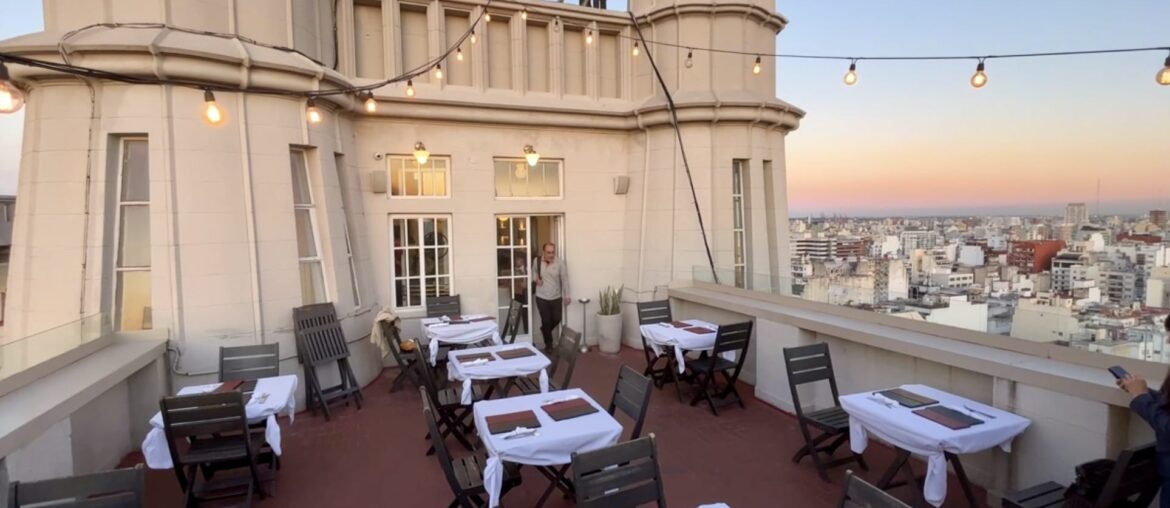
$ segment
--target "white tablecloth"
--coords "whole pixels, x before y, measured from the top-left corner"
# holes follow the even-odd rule
[[[298,381],[295,374],[258,379],[252,397],[245,406],[245,412],[249,423],[257,423],[266,419],[265,439],[275,454],[281,455],[281,431],[275,417],[280,413],[285,413],[293,422],[295,411],[295,393]],[[158,412],[150,420],[151,428],[141,446],[147,466],[153,469],[165,469],[174,468],[163,426],[162,414]],[[179,390],[178,395],[187,395],[211,392],[218,388],[222,383],[191,386]]]
[[[461,402],[465,405],[472,405],[472,380],[491,380],[519,376],[525,376],[539,372],[540,389],[542,393],[548,392],[548,381],[547,368],[551,363],[548,358],[529,343],[502,345],[465,349],[452,352],[449,356],[448,376],[450,380],[462,381],[463,387]],[[457,360],[460,356],[509,350],[526,349],[532,351],[535,355],[512,359],[504,359],[497,356],[495,360],[482,363],[465,364]]]
[[[714,330],[712,333],[698,334],[688,331],[684,328],[677,328],[668,323],[663,323],[640,325],[641,332],[656,355],[661,356],[663,346],[673,346],[678,370],[682,374],[685,370],[685,360],[684,356],[686,351],[709,351],[713,348],[717,335],[718,325],[695,319],[680,321],[692,326],[699,326]],[[731,361],[735,361],[734,352],[727,352],[723,356]]]
[[[850,445],[854,452],[861,453],[867,448],[869,434],[895,446],[927,459],[927,473],[923,491],[925,500],[935,506],[940,506],[945,499],[947,487],[947,467],[945,453],[962,454],[976,453],[997,446],[1010,453],[1012,440],[1030,425],[1030,420],[1011,413],[923,385],[902,385],[903,389],[938,401],[944,406],[986,422],[963,429],[955,430],[912,413],[913,409],[907,408],[869,392],[840,396],[840,404],[850,416]],[[967,408],[996,417],[992,418],[971,411]]]
[[[491,508],[498,507],[503,478],[503,461],[536,466],[549,466],[570,464],[572,452],[584,452],[599,449],[616,443],[623,431],[621,424],[606,412],[604,408],[579,389],[574,388],[547,394],[538,394],[477,402],[474,406],[474,418],[478,433],[489,455],[484,474],[484,484],[489,494]],[[504,440],[506,434],[491,435],[486,421],[487,416],[516,412],[524,410],[533,410],[541,424],[535,435]],[[543,403],[565,399],[574,396],[583,398],[599,409],[596,413],[557,422],[547,415],[540,407]]]
[[[465,345],[481,342],[489,339],[496,344],[500,344],[501,340],[496,319],[487,319],[470,323],[452,324],[445,322],[440,318],[423,318],[421,322],[425,334],[429,339],[430,360],[433,366],[436,362],[440,343],[457,344]],[[478,314],[461,316],[465,319],[476,319],[486,317],[486,315]]]

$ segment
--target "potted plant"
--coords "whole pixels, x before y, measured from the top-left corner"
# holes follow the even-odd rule
[[[609,285],[603,290],[599,292],[599,309],[596,320],[598,329],[599,339],[598,345],[601,352],[613,354],[620,352],[622,337],[621,297],[625,286],[620,286],[616,289]]]

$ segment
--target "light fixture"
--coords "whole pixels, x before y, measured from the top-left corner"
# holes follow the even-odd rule
[[[464,56],[461,50],[461,46],[457,48],[456,56],[456,60],[461,62],[464,60]]]
[[[592,30],[588,30],[587,33],[585,40],[586,44],[592,44],[593,40],[593,34]]]
[[[636,57],[637,56],[638,56],[640,52],[639,47],[639,43],[635,41],[634,44],[632,51],[632,55]]]
[[[988,81],[988,77],[985,72],[985,66],[984,59],[980,59],[975,73],[970,80],[971,85],[976,88],[981,88],[986,85]]]
[[[407,97],[414,97],[415,95],[415,89],[414,91],[412,80],[408,79],[407,84],[406,92],[405,93]]]
[[[443,77],[443,72],[440,64],[436,64],[434,70],[434,74],[436,79],[441,80]]]
[[[692,50],[688,48],[688,51],[687,56],[685,62],[685,67],[688,68],[692,68],[694,63],[693,62],[693,52]]]
[[[210,89],[206,89],[204,93],[204,99],[205,103],[204,110],[204,119],[209,125],[216,126],[220,125],[225,121],[225,116],[217,103],[213,93]]]
[[[374,97],[372,91],[366,91],[366,98],[364,104],[365,110],[369,113],[375,113],[377,109],[377,102]]]
[[[420,166],[424,164],[429,160],[430,153],[422,142],[418,141],[414,146],[413,154],[416,160]]]
[[[850,86],[854,85],[858,81],[858,76],[856,70],[856,60],[851,62],[848,72],[844,75],[844,83]]]
[[[1164,62],[1164,66],[1156,75],[1156,82],[1161,85],[1165,86],[1170,85],[1170,56],[1168,56]]]
[[[539,162],[540,156],[538,152],[534,149],[532,145],[525,145],[523,149],[524,156],[530,166],[534,166]]]
[[[474,30],[472,30],[470,34],[470,42],[474,45],[477,41],[477,37]]]
[[[306,113],[307,118],[310,123],[318,123],[322,121],[322,116],[319,110],[316,106],[315,99],[313,96],[308,98]]]
[[[485,13],[484,20],[487,22],[491,22],[491,14],[489,13]]]
[[[22,109],[25,99],[22,91],[12,83],[7,67],[0,61],[0,114],[14,113]]]
[[[528,18],[528,14],[526,8],[522,10],[520,15],[523,20],[527,20]]]
[[[752,70],[753,75],[757,75],[761,73],[761,57],[757,56],[754,63]]]

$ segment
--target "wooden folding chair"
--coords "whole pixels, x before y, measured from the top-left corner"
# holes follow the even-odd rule
[[[627,365],[623,365],[618,375],[613,394],[608,410],[609,414],[614,415],[618,409],[634,420],[634,425],[630,439],[636,439],[640,437],[645,420],[649,403],[650,394],[651,378],[641,374]]]
[[[416,364],[416,357],[412,354],[405,354],[402,348],[402,341],[399,329],[393,323],[386,321],[377,323],[381,328],[382,334],[399,369],[399,373],[395,378],[389,391],[392,393],[398,390],[403,382],[409,380],[417,387],[421,387],[420,371],[421,367]],[[418,341],[412,341],[411,344],[417,345]]]
[[[516,300],[511,300],[504,325],[501,329],[501,336],[503,343],[509,345],[514,344],[520,327],[523,308],[523,304]]]
[[[414,340],[415,365],[418,366],[423,389],[428,395],[433,404],[441,429],[441,435],[444,439],[452,435],[468,450],[476,449],[467,436],[474,430],[472,426],[465,422],[472,413],[472,405],[463,405],[461,401],[462,386],[440,388],[432,371],[422,347]],[[473,386],[473,402],[485,399],[485,395],[478,386]],[[433,443],[425,454],[430,455],[434,453],[437,446]]]
[[[1122,450],[1096,500],[1082,500],[1074,506],[1091,506],[1095,508],[1107,508],[1116,506],[1133,507],[1148,507],[1161,487],[1157,464],[1157,452],[1154,442],[1145,445]],[[1067,487],[1055,482],[1047,482],[1042,484],[1006,494],[1003,499],[1003,508],[1054,508],[1075,505],[1066,498]],[[1170,495],[1163,491],[1162,496]]]
[[[697,389],[690,403],[693,406],[705,399],[714,415],[718,415],[714,400],[716,398],[726,401],[729,396],[734,396],[734,401],[742,408],[744,404],[735,386],[747,356],[753,325],[752,321],[719,326],[716,335],[716,339],[711,354],[699,358],[686,360],[686,365],[691,371],[693,384]],[[721,354],[734,351],[736,358],[734,362],[723,358]],[[716,379],[716,373],[721,373],[723,377],[722,387]]]
[[[440,296],[428,297],[426,303],[426,317],[459,316],[461,315],[460,295],[451,295],[449,296]]]
[[[806,456],[811,457],[820,477],[828,483],[827,469],[856,461],[862,469],[869,469],[862,455],[852,454],[847,457],[831,460],[833,454],[849,437],[849,416],[840,405],[838,389],[827,343],[817,343],[810,345],[783,349],[788,379],[794,406],[805,444],[791,459],[796,464]],[[806,414],[800,401],[798,386],[827,380],[831,389],[833,406]],[[810,427],[820,430],[820,434],[814,438],[810,431]],[[828,444],[821,445],[831,438],[836,438]],[[822,459],[821,454],[827,455]]]
[[[654,503],[660,508],[666,507],[663,481],[659,465],[654,433],[646,437],[614,445],[594,451],[572,454],[573,481],[576,493],[577,508],[633,508],[649,503]]]
[[[561,390],[568,387],[575,369],[575,365],[580,352],[581,333],[566,326],[561,326],[561,335],[555,347],[548,373],[550,391]],[[528,395],[541,392],[538,380],[528,377],[514,377],[506,384],[503,392],[506,396],[512,385],[518,387],[523,394]],[[556,375],[562,374],[559,380]]]
[[[54,508],[139,508],[144,506],[144,477],[143,468],[141,463],[135,467],[82,475],[31,482],[10,482],[8,489],[8,508],[30,508],[34,506],[42,506]]]
[[[658,386],[662,387],[670,376],[670,360],[673,354],[673,348],[668,346],[662,346],[663,355],[655,355],[653,349],[649,344],[648,340],[643,334],[641,337],[646,366],[642,374],[651,377]],[[669,300],[657,300],[659,301],[636,302],[639,325],[655,324],[664,322],[668,323],[673,321]],[[660,367],[658,363],[666,363]]]
[[[329,405],[341,401],[347,404],[352,400],[360,410],[363,398],[360,387],[349,363],[350,352],[332,303],[328,302],[297,307],[293,311],[299,361],[303,364],[306,381],[306,404],[315,415],[318,407],[323,409],[327,421],[331,419]],[[322,387],[317,369],[334,363],[338,370],[339,384],[329,387]]]
[[[857,477],[851,470],[847,470],[844,490],[837,508],[911,508],[906,504],[882,490]]]
[[[193,506],[199,501],[221,499],[246,494],[248,506],[255,491],[263,499],[266,495],[257,465],[259,452],[265,443],[263,433],[249,432],[245,409],[244,393],[232,391],[161,398],[160,403],[163,426],[178,482],[184,493],[186,506]],[[242,483],[239,477],[204,481],[202,485],[197,485],[200,470],[207,477],[215,471],[247,468],[249,473]],[[232,490],[244,486],[248,485],[245,491]]]
[[[268,377],[274,377],[279,375],[279,343],[233,347],[221,347],[219,358],[219,382],[233,380],[248,381]]]
[[[434,409],[435,405],[425,387],[419,389],[423,405],[423,411],[428,430],[428,434],[433,444],[437,458],[455,498],[448,507],[475,508],[487,506],[486,498],[487,494],[483,484],[483,472],[486,467],[487,458],[485,452],[480,451],[458,459],[452,459],[444,441],[445,434],[440,432],[439,425],[442,421],[441,412]],[[505,463],[503,484],[501,496],[522,483],[518,465],[511,463]]]

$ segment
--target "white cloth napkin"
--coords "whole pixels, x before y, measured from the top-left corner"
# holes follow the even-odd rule
[[[884,406],[888,408],[893,408],[898,406],[900,404],[898,402],[883,395],[883,394],[875,392],[866,397],[868,399]]]

